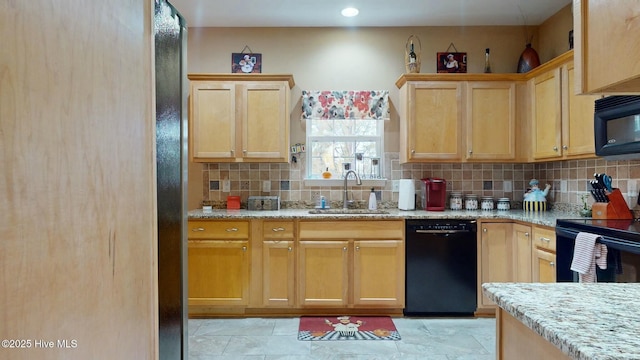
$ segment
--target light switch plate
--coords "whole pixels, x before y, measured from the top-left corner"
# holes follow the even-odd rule
[[[262,192],[270,192],[271,190],[271,181],[269,180],[264,180],[262,183]]]
[[[222,181],[222,192],[225,193],[229,193],[230,191],[230,180],[227,178]]]
[[[561,180],[560,183],[560,191],[562,192],[566,192],[568,191],[567,184],[567,180]]]
[[[508,180],[505,180],[503,183],[503,191],[506,192],[512,192],[512,181]]]
[[[399,180],[393,180],[392,183],[392,192],[399,192]]]

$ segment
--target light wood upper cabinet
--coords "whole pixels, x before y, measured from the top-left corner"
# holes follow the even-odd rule
[[[640,2],[633,0],[573,0],[574,36],[576,68],[577,72],[577,89],[579,93],[589,93],[593,94],[604,93],[640,93],[640,44],[637,40],[640,36]]]
[[[561,147],[562,114],[561,101],[561,79],[560,68],[554,68],[532,79],[531,81],[532,87],[532,129],[533,139],[532,143],[533,147],[532,151],[534,159],[542,159],[557,158],[562,156]]]
[[[594,107],[595,101],[600,96],[588,95],[577,95],[575,92],[575,71],[574,62],[570,62],[562,66],[562,89],[563,93],[562,102],[563,117],[562,128],[562,146],[563,156],[567,158],[571,158],[585,155],[590,157],[595,156],[595,147],[593,119],[594,119]]]
[[[290,130],[290,89],[294,84],[292,75],[202,74],[189,74],[190,81],[189,146],[190,160],[197,162],[288,162]]]
[[[516,86],[514,82],[467,82],[466,87],[466,114],[467,138],[466,155],[467,159],[498,160],[511,160],[515,159],[516,95]]]
[[[531,86],[532,134],[532,156],[534,160],[570,159],[595,157],[593,120],[594,112],[594,101],[599,97],[590,95],[576,95],[574,91],[575,69],[570,52],[551,63],[545,64],[545,71],[538,72],[530,82]]]
[[[424,82],[407,82],[400,90],[401,115],[400,128],[400,163],[432,160],[462,160],[462,82],[450,82],[426,81]]]

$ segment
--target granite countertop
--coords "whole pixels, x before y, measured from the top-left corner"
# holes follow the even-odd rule
[[[506,311],[573,359],[586,360],[640,359],[640,283],[547,283],[487,283],[482,285],[484,294]]]
[[[369,213],[365,210],[359,210],[355,209],[346,214],[335,213],[330,211],[341,211],[337,209],[331,209],[325,213],[311,214],[309,209],[284,209],[273,211],[264,210],[260,211],[215,209],[210,212],[205,212],[201,209],[188,211],[188,216],[190,220],[205,219],[324,219],[330,220],[367,219],[506,219],[523,221],[538,225],[555,227],[557,219],[578,218],[574,213],[550,211],[538,213],[520,210],[500,211],[496,210],[490,211],[474,211],[458,210],[432,211],[416,210],[406,211],[395,209],[381,209],[374,213]]]

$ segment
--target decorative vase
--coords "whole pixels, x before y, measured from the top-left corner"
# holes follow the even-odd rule
[[[522,53],[519,59],[517,71],[519,73],[525,73],[535,68],[540,65],[540,62],[538,54],[535,49],[532,48],[530,43],[527,43],[525,49]]]

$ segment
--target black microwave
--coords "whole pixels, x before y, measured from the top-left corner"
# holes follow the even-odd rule
[[[596,155],[612,160],[633,159],[640,159],[640,96],[610,96],[595,100],[594,121],[595,151]]]

